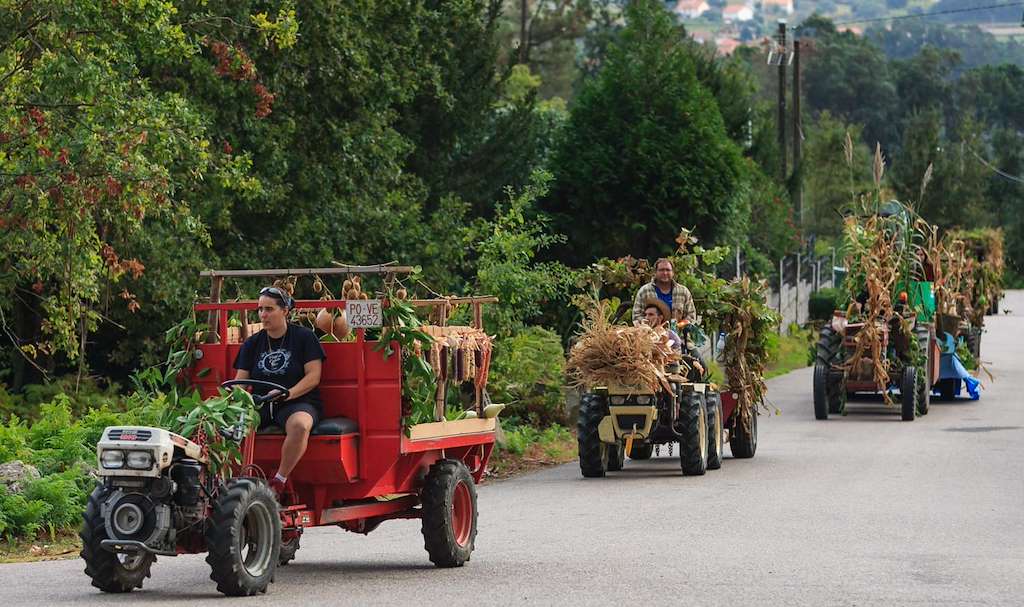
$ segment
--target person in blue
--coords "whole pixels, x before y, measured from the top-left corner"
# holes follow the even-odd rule
[[[267,287],[261,290],[258,304],[259,314],[263,329],[248,338],[243,344],[235,360],[236,379],[252,379],[272,382],[289,389],[288,401],[263,404],[260,413],[260,427],[277,425],[285,430],[286,435],[282,448],[279,468],[269,484],[279,496],[282,492],[288,477],[305,452],[310,433],[322,416],[322,407],[318,388],[325,353],[315,334],[310,329],[288,322],[288,312],[295,305],[290,295],[279,287]],[[256,389],[257,393],[267,393]]]

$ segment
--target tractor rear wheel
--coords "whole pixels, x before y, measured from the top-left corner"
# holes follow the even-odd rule
[[[89,497],[83,517],[83,525],[79,534],[82,541],[82,549],[80,553],[86,564],[85,572],[92,580],[92,585],[105,592],[114,593],[123,593],[132,591],[135,587],[142,588],[144,578],[150,577],[151,566],[156,560],[155,555],[149,553],[117,554],[102,548],[101,542],[108,538],[106,527],[101,510],[101,505],[111,492],[103,486],[97,486]]]
[[[649,460],[653,454],[654,449],[654,445],[650,443],[644,443],[634,442],[628,454],[631,460]]]
[[[829,412],[828,385],[829,366],[819,361],[816,361],[813,374],[813,401],[815,418],[818,420],[824,420],[828,419]]]
[[[681,436],[679,441],[680,449],[680,464],[684,475],[704,475],[708,466],[708,424],[705,398],[702,393],[690,392],[682,395],[682,401],[680,409],[680,418],[677,422]]]
[[[623,469],[625,458],[625,445],[622,441],[613,445],[606,445],[606,449],[608,453],[608,463],[607,467],[608,471],[619,471]]]
[[[751,411],[749,428],[745,425],[738,409],[734,414],[734,421],[733,428],[730,434],[730,447],[733,457],[738,458],[753,458],[756,452],[757,442],[757,422],[758,416],[756,411]]]
[[[279,561],[282,535],[278,503],[273,491],[261,481],[247,478],[230,479],[220,492],[213,506],[212,518],[207,526],[206,537],[208,549],[207,562],[211,568],[210,578],[216,582],[218,591],[230,596],[248,596],[265,592],[274,575]]]
[[[579,461],[582,475],[587,478],[604,477],[608,468],[608,448],[600,439],[598,428],[606,413],[607,407],[604,397],[597,394],[584,394],[581,398],[577,429]]]
[[[723,441],[724,431],[724,422],[723,409],[720,394],[712,391],[706,398],[708,421],[708,459],[707,468],[713,470],[721,469],[724,447]]]
[[[906,365],[903,371],[900,387],[901,395],[901,412],[903,421],[913,421],[918,407],[918,399],[921,379],[917,368],[912,365]]]
[[[445,458],[433,464],[428,472],[421,495],[422,509],[422,530],[425,548],[428,552],[430,561],[439,568],[460,567],[469,560],[474,547],[477,530],[477,496],[472,476],[463,462]]]

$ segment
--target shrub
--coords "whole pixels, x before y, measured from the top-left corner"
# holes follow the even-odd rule
[[[44,525],[44,517],[50,508],[45,501],[27,499],[23,493],[9,493],[6,487],[0,485],[0,533],[9,539],[19,536],[25,536],[34,534]]]
[[[509,407],[505,417],[511,420],[518,420],[538,426],[546,426],[556,423],[564,423],[564,414],[562,389],[564,384],[564,353],[559,335],[549,330],[541,327],[527,327],[513,336],[499,340],[496,344],[489,382],[489,390],[494,401],[506,403]]]
[[[839,307],[840,291],[834,288],[823,288],[810,295],[808,302],[809,312],[809,316],[811,320],[827,321],[831,319],[834,311]]]

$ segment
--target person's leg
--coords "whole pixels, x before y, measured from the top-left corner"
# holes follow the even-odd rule
[[[314,424],[314,418],[310,413],[303,411],[297,411],[288,417],[285,426],[286,437],[282,446],[281,459],[277,474],[283,477],[287,477],[298,463],[306,449],[309,436]]]

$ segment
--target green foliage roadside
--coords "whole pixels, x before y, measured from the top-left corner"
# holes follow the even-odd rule
[[[815,330],[802,328],[794,324],[789,327],[785,334],[781,335],[773,334],[768,338],[769,362],[766,368],[765,379],[779,376],[800,368],[807,367],[810,363],[808,356],[817,334]]]

